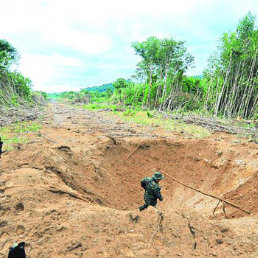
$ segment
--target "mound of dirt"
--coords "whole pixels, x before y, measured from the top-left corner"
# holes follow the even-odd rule
[[[60,105],[53,105],[52,113],[50,113],[40,134],[28,134],[30,141],[19,148],[3,155],[0,171],[0,255],[5,256],[14,241],[25,241],[28,257],[170,257],[180,256],[185,257],[199,256],[208,257],[212,256],[225,257],[256,257],[258,253],[257,243],[258,233],[257,176],[258,172],[257,151],[254,144],[246,141],[236,142],[232,136],[225,134],[215,134],[209,138],[199,140],[193,139],[185,139],[175,134],[170,134],[144,127],[138,127],[104,116],[100,113],[76,109]],[[143,190],[140,185],[140,180],[146,176],[151,176],[156,169],[166,172],[165,179],[161,183],[164,201],[158,203],[158,209],[150,208],[143,212],[138,212],[137,207],[143,204]],[[237,208],[207,196],[184,186],[168,177],[170,176],[191,187],[233,203],[251,213],[248,214]]]

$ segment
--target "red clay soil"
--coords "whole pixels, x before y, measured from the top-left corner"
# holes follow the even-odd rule
[[[7,257],[8,249],[14,242],[25,241],[27,257],[191,257],[195,256],[208,257],[258,257],[258,158],[257,146],[243,138],[239,139],[229,134],[215,134],[205,139],[189,139],[175,133],[164,132],[160,129],[127,124],[113,117],[109,117],[101,112],[92,112],[73,108],[62,105],[53,105],[43,123],[41,134],[28,132],[29,142],[12,151],[3,154],[0,169],[0,257]],[[158,203],[158,209],[150,208],[140,213],[136,208],[143,203],[143,190],[140,186],[140,180],[146,176],[151,176],[155,170],[161,170],[192,187],[226,200],[250,212],[249,214],[227,204],[220,203],[216,209],[217,199],[211,198],[183,186],[166,176],[161,183],[164,201]]]

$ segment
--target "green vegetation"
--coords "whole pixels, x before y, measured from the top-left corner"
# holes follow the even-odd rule
[[[258,31],[254,27],[255,17],[249,13],[240,22],[236,30],[231,33],[225,33],[221,40],[217,52],[211,56],[208,67],[204,72],[203,76],[185,76],[187,70],[193,63],[193,58],[187,51],[182,41],[176,41],[172,38],[166,39],[159,39],[155,37],[149,37],[146,41],[140,42],[134,42],[132,45],[135,50],[136,54],[140,56],[141,60],[137,65],[136,73],[132,78],[137,80],[136,83],[119,78],[114,84],[115,88],[114,94],[111,98],[113,101],[136,107],[140,106],[144,109],[154,109],[162,111],[179,111],[186,112],[191,111],[223,117],[257,118],[257,109],[258,93],[257,80],[258,64],[257,60],[258,44]]]
[[[138,91],[138,94],[130,95],[130,99],[132,96],[136,102],[139,95],[142,95],[142,107],[147,106],[148,108],[169,109],[173,109],[173,99],[175,93],[182,92],[182,82],[184,73],[187,71],[188,67],[193,64],[194,58],[188,53],[183,41],[176,41],[172,38],[159,39],[155,37],[149,37],[145,42],[135,42],[131,45],[135,50],[136,54],[140,56],[142,60],[138,63],[135,78],[142,81],[141,90],[143,91]],[[131,89],[135,89],[135,87],[131,87]]]
[[[19,56],[17,51],[10,43],[5,40],[0,40],[0,105],[9,106],[13,106],[17,105],[22,102],[32,102],[31,89],[31,81],[20,73],[15,71],[11,71],[10,67],[14,64],[19,60]]]
[[[47,98],[59,101],[65,100],[67,101],[71,101],[75,103],[78,102],[82,103],[99,102],[107,102],[108,100],[113,94],[114,89],[113,84],[109,83],[110,84],[106,84],[99,86],[89,87],[82,89],[79,91],[70,91],[58,93],[49,93],[47,94]]]
[[[117,106],[116,105],[112,105],[101,103],[88,103],[90,104],[82,105],[82,108],[89,110],[93,110],[106,109],[110,109],[114,111],[118,110],[117,109]]]
[[[31,105],[36,104],[40,104],[46,100],[47,94],[44,92],[32,92],[31,88],[32,84],[31,80],[25,77],[20,73],[10,68],[17,64],[19,60],[19,55],[17,51],[8,41],[0,39],[0,106],[7,108],[13,106],[17,106],[20,104],[27,104]]]
[[[25,137],[26,133],[33,132],[37,132],[41,129],[41,125],[37,123],[33,122],[18,122],[20,123],[16,123],[9,126],[3,127],[0,128],[0,134],[4,143],[3,148],[4,151],[8,151],[13,149],[16,144],[20,144],[25,143],[30,139],[27,137]]]
[[[131,109],[127,109],[127,110],[123,112],[123,116],[128,116],[132,117],[136,115],[136,111]]]
[[[90,92],[94,92],[96,91],[102,93],[100,92],[112,91],[113,93],[114,88],[112,83],[108,83],[110,84],[104,84],[100,86],[86,87],[88,88],[82,89],[87,91]]]
[[[114,113],[119,116],[122,120],[132,122],[137,124],[146,125],[152,125],[155,129],[155,127],[159,127],[167,130],[168,131],[176,131],[189,136],[191,138],[203,138],[207,137],[211,135],[208,129],[203,128],[203,127],[192,124],[187,124],[179,121],[168,119],[164,119],[160,116],[161,117],[154,116],[156,117],[152,117],[149,111],[132,111],[131,109],[121,113],[122,112],[116,113],[118,112]]]
[[[14,145],[18,144],[22,144],[27,142],[30,139],[28,138],[20,137],[16,136],[12,137],[3,135],[2,138],[2,139],[4,143],[3,147],[3,151],[10,151],[14,149]]]
[[[118,105],[119,107],[130,108],[124,111],[124,116],[131,117],[137,117],[135,110],[149,110],[148,117],[152,118],[151,110],[165,111],[179,113],[195,113],[207,116],[215,116],[220,118],[257,119],[258,86],[258,64],[257,60],[258,50],[258,31],[255,27],[255,17],[249,12],[239,23],[235,31],[223,34],[216,52],[212,54],[209,60],[207,69],[200,76],[187,76],[186,72],[194,63],[194,57],[187,51],[184,41],[177,41],[172,38],[165,38],[161,39],[152,36],[141,42],[133,42],[132,46],[136,54],[140,57],[140,61],[137,65],[135,74],[129,79],[119,78],[114,83],[95,87],[82,89],[80,92],[65,92],[58,95],[61,98],[65,98],[75,102],[92,103],[83,107],[89,109],[106,108],[110,108],[110,105]]]
[[[20,123],[16,123],[12,125],[10,129],[12,131],[10,132],[19,133],[36,132],[40,130],[42,128],[41,125],[35,122],[24,122]]]
[[[258,50],[258,30],[254,28],[255,22],[255,16],[248,13],[240,22],[235,31],[228,33],[224,33],[217,51],[210,57],[209,66],[204,73],[205,89],[205,97],[203,100],[203,106],[212,113],[219,116],[230,117],[241,117],[246,118],[255,117],[255,111],[257,115],[258,87],[258,76],[257,78],[258,66],[257,58]]]
[[[222,124],[251,128],[255,128],[255,122],[245,120],[244,118],[257,119],[258,83],[257,79],[258,65],[257,59],[258,49],[258,32],[254,25],[255,17],[249,13],[242,19],[234,32],[224,34],[220,41],[217,51],[210,57],[208,67],[201,76],[186,76],[186,71],[193,63],[193,57],[187,52],[183,42],[172,39],[159,39],[155,37],[149,37],[145,42],[133,42],[132,46],[142,59],[137,65],[136,74],[129,79],[119,78],[112,84],[114,89],[112,93],[103,92],[101,97],[95,96],[95,101],[82,107],[89,109],[111,109],[124,120],[142,124],[157,125],[168,130],[179,131],[194,137],[200,138],[210,136],[209,131],[201,127],[159,117],[153,115],[156,110],[170,112],[174,114],[213,116],[219,118]],[[126,110],[118,113],[114,110]],[[117,105],[116,109],[113,104]]]

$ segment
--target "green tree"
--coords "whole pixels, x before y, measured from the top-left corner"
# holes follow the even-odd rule
[[[224,33],[217,51],[217,53],[213,54],[209,61],[209,66],[204,74],[209,85],[206,97],[205,106],[206,108],[216,115],[220,115],[230,117],[234,117],[238,116],[245,117],[253,116],[256,109],[258,98],[257,76],[258,66],[257,56],[258,52],[258,32],[255,26],[255,17],[249,12],[239,23],[235,31],[228,33]]]
[[[120,102],[122,102],[122,90],[128,86],[128,84],[127,80],[126,80],[122,78],[118,78],[113,84],[113,86],[115,89],[115,91],[119,97]]]
[[[142,104],[144,104],[146,90],[148,95],[147,100],[148,107],[154,106],[155,107],[159,106],[160,109],[164,108],[170,109],[171,105],[172,95],[176,87],[176,90],[181,90],[179,86],[182,84],[183,75],[194,60],[192,56],[188,53],[183,41],[176,41],[171,38],[159,39],[155,37],[150,37],[145,41],[132,43],[132,46],[137,54],[143,59],[137,64],[136,77],[144,79],[149,85],[148,89],[143,89],[143,99]]]
[[[32,84],[30,80],[22,75],[22,74],[16,71],[11,71],[11,65],[17,62],[19,58],[18,52],[8,41],[4,40],[0,40],[0,97],[1,95],[0,102],[3,105],[16,105],[22,102],[32,102],[31,93],[31,88]]]
[[[4,40],[0,40],[0,70],[5,70],[9,69],[10,65],[16,62],[19,58],[17,51],[8,41]]]
[[[147,73],[149,86],[148,93],[147,103],[150,108],[151,102],[150,95],[151,91],[152,83],[153,76],[155,71],[158,57],[158,51],[160,43],[159,39],[153,36],[148,38],[147,39],[147,40],[143,42],[134,42],[133,41],[132,46],[135,50],[136,54],[140,56],[142,59],[141,64],[140,66],[145,68],[143,69],[147,71]]]
[[[161,98],[161,102],[160,109],[165,107],[165,100],[167,97],[167,82],[169,76],[171,85],[175,82],[174,81],[178,76],[182,81],[183,75],[187,70],[189,66],[193,64],[194,60],[193,56],[188,53],[186,47],[184,46],[185,42],[183,41],[176,41],[171,38],[169,39],[162,39],[159,50],[159,59],[160,75],[161,81],[163,85],[163,90]],[[170,88],[170,97],[173,92],[172,88]]]

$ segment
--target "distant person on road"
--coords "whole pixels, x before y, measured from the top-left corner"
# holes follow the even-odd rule
[[[0,139],[0,158],[1,160],[2,151],[3,141],[1,140],[1,136]]]
[[[160,191],[161,191],[161,187],[159,185],[160,180],[164,179],[164,176],[159,172],[155,172],[153,176],[144,178],[141,182],[141,186],[145,189],[144,198],[145,204],[139,207],[139,211],[141,211],[145,209],[149,206],[152,206],[156,208],[158,198],[161,202],[163,199],[163,198]]]

